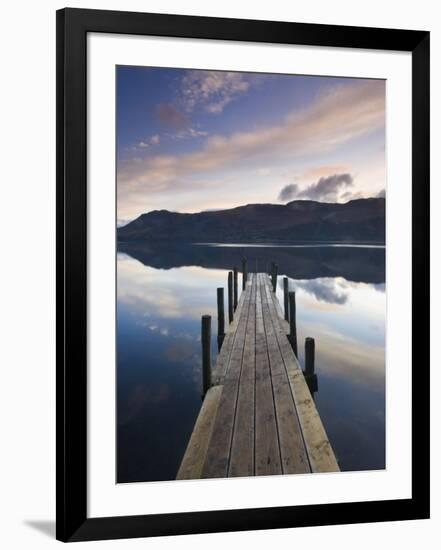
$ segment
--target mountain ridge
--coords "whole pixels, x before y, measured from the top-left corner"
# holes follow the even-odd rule
[[[338,242],[370,242],[385,243],[385,198],[353,199],[346,203],[329,203],[307,200],[296,200],[285,204],[253,203],[228,209],[203,211],[195,213],[183,213],[166,210],[156,210],[145,213],[126,225],[117,229],[118,242],[151,242],[166,241],[196,243],[206,243],[210,242],[231,243],[247,242],[252,243],[305,241]]]

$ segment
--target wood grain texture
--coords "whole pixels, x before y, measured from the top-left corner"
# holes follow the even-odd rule
[[[236,412],[237,400],[242,362],[245,343],[246,329],[251,298],[251,288],[253,279],[251,275],[247,284],[241,316],[237,325],[233,344],[223,381],[224,390],[222,394],[218,412],[215,419],[211,440],[202,474],[203,478],[227,477],[231,448],[231,444]]]
[[[265,292],[270,305],[270,314],[276,329],[276,333],[282,354],[298,416],[312,472],[335,472],[340,471],[337,460],[306,382],[299,363],[293,352],[291,347],[285,336],[287,325],[282,316],[280,305],[277,300],[271,292],[269,281],[265,281]]]
[[[196,479],[201,477],[213,425],[219,404],[223,388],[222,386],[213,386],[208,391],[205,397],[199,414],[186,450],[179,469],[176,479]]]
[[[228,472],[228,477],[245,476],[254,476],[254,442],[255,436],[254,432],[255,424],[255,357],[256,351],[255,347],[256,315],[256,278],[253,276],[250,294],[250,301],[246,328],[245,341],[240,375],[235,419]]]
[[[289,326],[272,287],[272,278],[263,273],[250,273],[232,322],[229,326],[212,376],[214,385],[207,394],[178,473],[178,479],[209,478],[339,471],[338,464],[299,364],[287,337]]]
[[[231,352],[232,350],[238,324],[241,319],[246,293],[242,292],[238,303],[233,321],[226,329],[225,336],[217,361],[212,373],[212,380],[214,385],[218,384],[222,381],[229,363]]]
[[[255,404],[255,475],[273,475],[282,473],[280,452],[275,409],[273,390],[263,318],[263,313],[261,293],[261,284],[259,284],[256,296],[256,377]]]
[[[308,458],[294,402],[289,384],[288,377],[279,345],[275,328],[271,317],[270,304],[273,299],[268,297],[266,292],[262,292],[262,299],[263,315],[273,387],[275,406],[283,473],[287,474],[298,473],[305,473],[310,471]]]

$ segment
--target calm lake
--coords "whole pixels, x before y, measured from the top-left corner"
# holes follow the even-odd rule
[[[385,284],[385,248],[380,246],[284,245],[183,245],[154,247],[119,244],[117,264],[117,482],[156,481],[174,479],[201,405],[201,361],[200,320],[202,314],[212,314],[213,358],[217,356],[217,338],[216,287],[227,285],[227,273],[236,265],[240,270],[242,257],[248,257],[248,271],[266,271],[272,260],[278,264],[280,276],[289,276],[290,290],[296,290],[299,360],[303,367],[304,337],[315,337],[318,389],[314,398],[342,471],[383,469],[385,465],[385,329],[386,307]],[[282,277],[279,277],[278,298],[283,301]]]

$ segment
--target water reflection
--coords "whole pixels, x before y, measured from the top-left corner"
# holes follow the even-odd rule
[[[295,285],[296,289],[302,289],[316,298],[316,300],[333,304],[345,304],[348,298],[348,294],[347,290],[349,283],[340,277],[337,282],[337,278],[320,278],[307,281],[296,281]]]
[[[169,269],[178,267],[197,266],[213,269],[230,269],[236,264],[240,269],[241,259],[245,255],[249,260],[249,267],[254,269],[257,260],[259,272],[269,269],[270,262],[275,262],[284,273],[294,279],[314,279],[320,277],[342,277],[349,281],[380,284],[385,282],[385,247],[356,247],[350,248],[329,246],[293,248],[288,246],[266,247],[242,246],[236,245],[232,247],[226,246],[190,245],[180,244],[175,246],[169,245],[142,245],[131,243],[119,243],[119,250],[138,260],[145,265],[159,269]]]
[[[258,267],[275,260],[279,265],[279,273],[288,275],[290,288],[296,291],[299,361],[304,364],[304,338],[314,336],[316,344],[315,374],[307,380],[342,469],[351,470],[385,468],[384,400],[385,286],[383,249],[346,249],[341,256],[341,249],[324,250],[266,248],[252,251],[244,247],[186,247],[154,250],[147,247],[128,250],[126,246],[118,254],[118,281],[117,332],[118,354],[117,379],[117,482],[124,482],[174,479],[201,404],[200,318],[205,312],[213,316],[212,354],[215,359],[217,353],[216,314],[216,286],[226,286],[228,270],[239,263],[245,252],[249,257],[249,269],[254,271],[252,258],[257,258]]]

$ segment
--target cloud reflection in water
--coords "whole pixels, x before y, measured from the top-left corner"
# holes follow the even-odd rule
[[[194,266],[172,267],[168,269],[151,268],[125,254],[118,255],[118,481],[132,481],[173,479],[191,432],[201,404],[200,320],[202,314],[212,314],[213,362],[216,355],[216,286],[226,287],[227,270]],[[341,276],[289,279],[289,288],[296,291],[299,358],[302,364],[305,336],[314,336],[316,343],[316,368],[319,389],[315,396],[316,403],[343,470],[384,468],[384,456],[385,306],[386,300],[385,285],[350,281]],[[283,302],[283,290],[279,285],[278,298]]]

